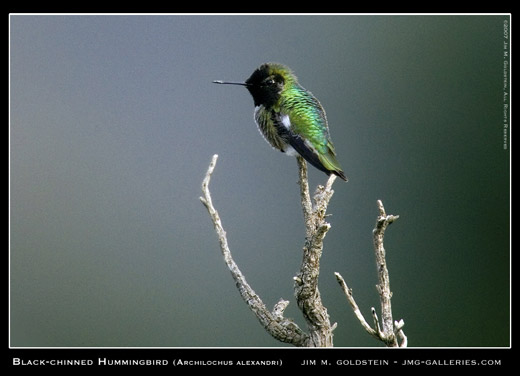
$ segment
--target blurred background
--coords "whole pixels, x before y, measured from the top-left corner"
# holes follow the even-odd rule
[[[243,87],[212,85],[212,80],[245,80],[261,62],[275,61],[291,66],[303,86],[312,91],[326,109],[332,138],[349,183],[336,180],[329,208],[331,228],[325,240],[319,287],[332,322],[338,322],[334,342],[337,347],[382,346],[361,328],[332,273],[341,272],[368,320],[371,306],[380,309],[371,233],[378,213],[376,201],[381,198],[388,213],[401,216],[386,232],[385,245],[391,282],[394,319],[403,319],[410,346],[443,347],[510,346],[510,147],[503,134],[504,22],[509,16],[415,16],[307,15],[303,16],[65,15],[10,15],[10,345],[16,347],[260,347],[284,346],[266,333],[240,297],[224,263],[211,220],[199,200],[201,183],[213,153],[220,155],[210,187],[234,257],[250,284],[270,309],[281,297],[291,301],[285,315],[306,327],[294,299],[292,278],[300,267],[305,234],[298,192],[296,160],[272,149],[259,134],[253,120],[253,100]],[[326,175],[310,167],[310,189],[326,182]]]

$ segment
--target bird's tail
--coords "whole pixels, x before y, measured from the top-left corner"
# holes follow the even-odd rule
[[[330,172],[336,175],[345,181],[348,181],[348,179],[342,170],[335,170]]]
[[[333,150],[329,150],[329,152],[325,154],[320,154],[318,155],[321,165],[326,169],[320,168],[330,175],[331,173],[336,175],[345,181],[349,181],[348,180],[335,156]]]

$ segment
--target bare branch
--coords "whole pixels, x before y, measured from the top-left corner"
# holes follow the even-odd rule
[[[378,332],[372,328],[370,326],[365,319],[353,297],[352,293],[352,289],[349,288],[346,283],[341,274],[336,272],[335,275],[338,282],[342,288],[356,316],[365,330],[376,339],[379,339]]]
[[[375,254],[379,283],[377,286],[380,296],[383,325],[383,336],[386,344],[392,347],[398,346],[394,332],[391,305],[391,298],[392,294],[390,288],[390,284],[389,275],[386,263],[386,254],[383,243],[385,231],[389,224],[390,224],[400,217],[391,215],[387,216],[383,204],[381,200],[378,200],[379,215],[377,219],[376,225],[373,231],[374,245]]]
[[[209,183],[219,155],[214,155],[212,159],[202,184],[203,196],[199,198],[206,208],[213,222],[220,243],[220,247],[226,264],[231,273],[240,294],[243,299],[269,334],[279,341],[292,344],[296,346],[304,346],[308,341],[309,336],[304,332],[291,320],[283,317],[283,312],[288,305],[288,301],[280,300],[275,306],[272,313],[269,311],[261,299],[249,285],[232,257],[228,244],[226,234],[217,211],[213,205],[209,189]]]
[[[382,329],[375,308],[372,307],[371,311],[374,321],[374,328],[371,328],[365,320],[353,298],[352,293],[339,273],[335,273],[336,277],[353,309],[356,316],[362,325],[369,334],[385,343],[387,347],[407,347],[407,338],[402,329],[404,322],[403,320],[394,323],[392,318],[390,280],[386,262],[386,255],[383,242],[386,228],[392,223],[400,217],[386,214],[382,201],[377,201],[379,213],[373,233],[373,238],[376,263],[378,274],[378,283],[376,287],[380,296],[382,319]],[[401,344],[399,344],[397,337],[401,338]]]
[[[297,161],[299,170],[299,179],[298,183],[300,187],[300,193],[304,219],[306,230],[312,227],[312,204],[310,196],[309,189],[307,174],[307,168],[305,160],[301,157],[297,157]],[[309,236],[308,232],[306,236]]]
[[[306,233],[302,263],[299,273],[294,277],[294,286],[297,303],[306,321],[309,333],[305,333],[292,320],[282,317],[289,302],[281,299],[270,312],[260,298],[248,284],[232,257],[220,218],[212,203],[209,187],[210,179],[215,167],[218,156],[214,155],[202,184],[203,195],[200,199],[207,209],[216,230],[224,260],[229,269],[241,296],[267,331],[277,340],[298,346],[317,347],[326,347],[333,346],[333,331],[338,323],[331,324],[327,310],[322,302],[318,286],[319,271],[324,239],[331,226],[325,221],[328,204],[334,192],[332,186],[336,178],[335,174],[330,176],[325,186],[318,186],[311,200],[308,183],[306,161],[298,156],[300,194]],[[389,224],[396,220],[398,216],[386,215],[382,202],[378,201],[379,215],[373,232],[374,238],[374,247],[379,281],[377,288],[380,295],[382,315],[382,329],[375,308],[371,310],[374,322],[374,329],[367,323],[353,297],[352,291],[339,273],[335,273],[336,277],[361,324],[370,335],[384,342],[386,346],[399,346],[398,337],[401,341],[400,346],[407,347],[407,338],[402,329],[404,325],[403,319],[393,324],[391,306],[391,293],[383,243],[384,233]]]
[[[334,174],[330,177],[325,187],[319,185],[313,197],[315,203],[313,208],[310,198],[307,176],[306,162],[301,157],[297,157],[299,169],[299,180],[302,205],[306,230],[306,235],[301,268],[295,279],[295,294],[298,306],[302,312],[308,326],[310,338],[306,346],[311,347],[333,347],[333,336],[332,331],[336,327],[331,325],[328,313],[321,300],[318,284],[320,261],[323,248],[323,240],[331,225],[324,220],[328,203],[333,194],[332,185],[335,179]]]

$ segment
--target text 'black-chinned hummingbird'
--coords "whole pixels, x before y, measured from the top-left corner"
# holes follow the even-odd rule
[[[301,86],[293,72],[285,65],[274,63],[264,63],[244,82],[236,82],[212,81],[218,84],[229,84],[245,86],[253,97],[255,107],[254,116],[259,129],[266,140],[271,146],[289,155],[295,156],[299,154],[309,163],[329,175],[334,174],[346,181],[348,180],[336,158],[335,150],[331,141],[325,112],[319,101],[307,90]]]

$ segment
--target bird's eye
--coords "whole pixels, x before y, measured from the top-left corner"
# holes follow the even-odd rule
[[[264,82],[266,86],[271,86],[275,84],[275,80],[272,78],[267,78]]]

